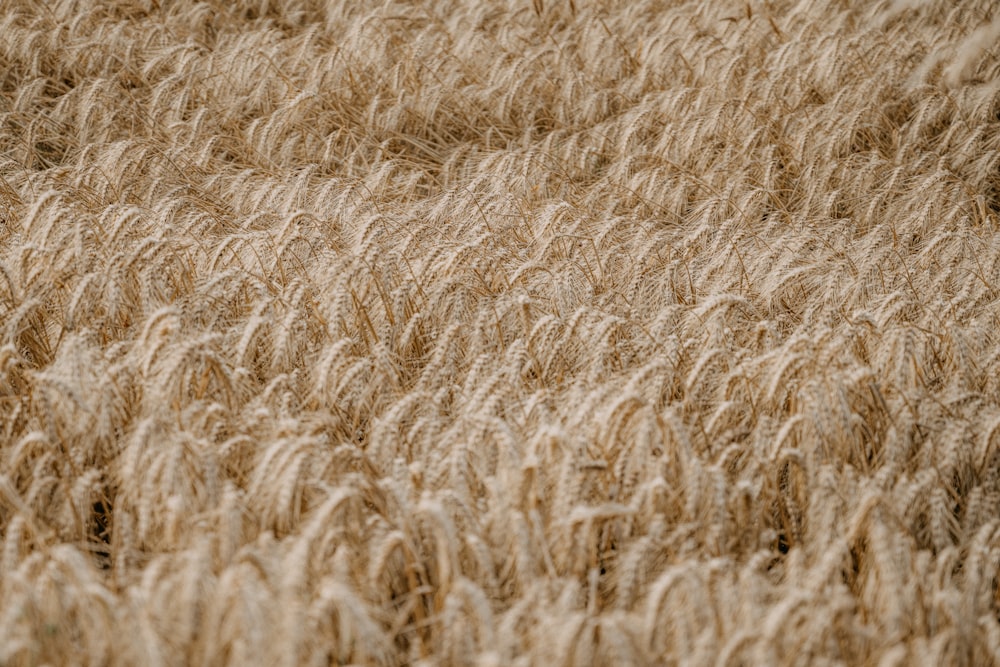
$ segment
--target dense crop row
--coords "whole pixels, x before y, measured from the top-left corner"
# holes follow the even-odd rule
[[[983,664],[1000,661],[1000,234],[1000,17],[990,0],[951,2],[447,0],[441,2],[14,0],[0,9],[0,664],[616,664]]]

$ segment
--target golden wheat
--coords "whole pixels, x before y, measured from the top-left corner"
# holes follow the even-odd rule
[[[1000,15],[989,0],[634,2],[527,0],[359,3],[310,0],[47,2],[12,0],[0,13],[0,664],[422,664],[515,665],[664,664],[1000,664],[1000,337]]]

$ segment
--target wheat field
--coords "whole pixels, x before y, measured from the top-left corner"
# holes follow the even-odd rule
[[[0,665],[977,665],[1000,664],[1000,15],[992,0],[719,0],[384,0],[9,0],[0,4]]]

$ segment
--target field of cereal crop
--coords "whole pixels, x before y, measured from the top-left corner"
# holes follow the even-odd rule
[[[0,4],[0,665],[55,665],[980,665],[1000,662],[1000,12],[992,0],[719,0],[383,0],[12,0]]]

